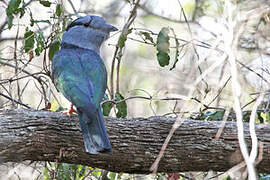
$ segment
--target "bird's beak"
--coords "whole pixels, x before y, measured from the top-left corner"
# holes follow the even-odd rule
[[[106,29],[110,32],[111,32],[119,30],[115,27],[109,24],[106,24]]]

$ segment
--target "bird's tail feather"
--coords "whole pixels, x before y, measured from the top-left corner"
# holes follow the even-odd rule
[[[83,138],[86,151],[87,152],[92,154],[105,153],[110,153],[110,155],[112,151],[111,146],[104,122],[104,120],[103,116],[101,112],[101,108],[99,108],[98,111],[98,115],[93,116],[86,112],[85,111],[83,112],[78,109],[79,120],[82,131]]]

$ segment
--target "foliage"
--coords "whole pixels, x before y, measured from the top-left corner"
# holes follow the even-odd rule
[[[192,114],[190,117],[191,119],[198,120],[216,121],[222,121],[224,116],[225,110],[215,110],[213,111],[207,111],[199,113]],[[260,123],[262,124],[269,123],[270,121],[270,112],[257,112],[257,114],[256,123]],[[244,111],[243,114],[243,120],[244,122],[248,122],[250,121],[251,111]],[[234,112],[231,112],[227,118],[226,121],[235,121],[235,116],[236,116]]]
[[[127,115],[127,105],[124,99],[123,95],[122,95],[118,92],[116,93],[115,94],[115,98],[114,102],[110,101],[109,100],[108,95],[105,94],[104,99],[105,102],[102,105],[103,111],[103,115],[105,116],[109,116],[110,113],[112,108],[113,108],[113,105],[116,104],[116,111],[117,109],[116,117],[119,118],[125,118]]]
[[[123,102],[124,98],[118,91],[115,95],[116,102],[119,102],[116,104],[116,108],[118,111],[116,115],[117,118],[125,118],[127,115],[127,105],[125,101],[124,100]]]
[[[154,44],[154,42],[153,38],[149,32],[142,31],[138,32],[145,38],[143,38],[146,42],[149,41]]]
[[[27,28],[26,29],[24,36],[24,49],[27,54],[31,49],[35,48],[34,47],[35,39],[35,35],[33,31],[32,31]]]
[[[127,37],[132,31],[132,27],[130,30],[129,28],[126,34],[124,34],[120,35],[118,44],[121,49],[125,46],[125,43],[127,39]]]
[[[60,41],[57,39],[53,41],[50,45],[49,50],[49,54],[48,55],[50,60],[52,60],[54,55],[60,48]]]
[[[110,99],[109,98],[107,94],[106,95],[105,93],[104,98],[103,100],[108,102],[104,102],[102,105],[103,113],[104,116],[109,116],[110,112],[113,107],[113,103],[109,101],[106,101]]]
[[[169,38],[170,40],[168,33],[169,35],[169,28],[167,28],[163,27],[159,33],[157,37],[157,41],[156,45],[158,53],[157,54],[157,59],[160,66],[163,67],[169,65],[170,57],[168,53],[169,53],[169,45],[170,47]]]
[[[24,15],[25,11],[25,5],[23,2],[22,7],[20,7],[21,3],[21,0],[10,0],[8,6],[6,10],[6,14],[8,18],[8,28],[11,29],[13,25],[13,22],[14,16],[20,13],[20,18]]]
[[[195,11],[202,10],[200,16],[208,15],[217,18],[225,13],[226,9],[224,5],[226,1],[220,1],[206,0],[201,2],[201,7],[197,6],[197,2],[189,1],[183,7],[185,11],[189,11],[194,17],[185,20],[186,22],[181,22],[181,26],[186,24],[191,40],[187,39],[185,33],[183,36],[185,39],[181,39],[182,33],[174,24],[170,23],[170,18],[160,15],[157,20],[163,25],[158,28],[159,32],[155,33],[153,29],[149,29],[135,28],[139,23],[132,24],[127,29],[123,28],[124,33],[121,33],[115,46],[120,49],[116,54],[115,58],[119,65],[117,69],[118,79],[117,85],[119,86],[119,74],[123,73],[127,82],[121,82],[122,91],[118,88],[115,92],[109,88],[111,94],[104,97],[104,102],[102,106],[104,116],[114,115],[119,118],[123,118],[127,117],[132,108],[128,109],[127,99],[143,99],[149,102],[149,111],[154,114],[162,114],[160,110],[169,111],[165,113],[177,115],[179,109],[178,104],[183,104],[183,101],[191,106],[186,114],[192,114],[190,118],[198,120],[219,121],[223,120],[225,112],[224,104],[233,104],[231,98],[225,103],[217,98],[223,99],[224,91],[229,91],[226,82],[222,88],[213,87],[207,76],[217,76],[217,74],[209,70],[208,66],[212,66],[212,62],[208,58],[213,53],[215,57],[215,62],[222,60],[220,54],[228,53],[222,49],[226,40],[221,38],[228,37],[221,34],[224,32],[215,32],[215,27],[209,30],[205,27],[208,34],[212,34],[209,41],[197,35],[191,31],[190,26],[198,20]],[[17,60],[11,63],[9,67],[15,67],[15,74],[1,84],[5,92],[10,95],[10,101],[14,105],[15,96],[23,105],[24,99],[22,96],[27,89],[27,84],[34,80],[34,86],[40,94],[41,98],[39,105],[35,108],[40,109],[40,106],[44,106],[46,110],[61,111],[64,109],[61,103],[51,89],[50,64],[54,55],[60,48],[61,36],[72,16],[76,17],[80,12],[75,9],[74,13],[68,13],[61,1],[41,0],[35,1],[36,5],[50,14],[50,18],[45,18],[37,19],[31,7],[23,0],[10,0],[7,5],[6,9],[7,23],[8,29],[16,30],[14,27],[26,27],[22,37],[16,37],[14,41],[16,42],[23,38],[23,48],[14,47],[14,59],[13,57],[5,61],[6,65],[12,59]],[[110,179],[121,179],[121,174],[111,172],[105,173],[101,170],[85,166],[60,163],[53,163],[44,169],[44,178],[50,179],[54,178],[63,179],[83,179],[88,176],[99,178],[104,175]],[[147,67],[152,64],[154,68],[157,60],[160,67],[164,67],[170,66],[170,71],[160,75],[155,74],[156,70],[145,73],[139,69],[147,64],[142,61],[135,61],[136,58],[129,56],[126,58],[122,55],[125,54],[124,50],[137,49],[132,46],[127,46],[127,40],[132,40],[132,42],[140,43],[147,46],[144,59],[151,60]],[[256,123],[270,123],[270,114],[268,106],[261,106],[257,112]],[[170,98],[171,89],[174,89],[176,93],[183,94],[193,85],[196,90],[190,94],[199,98],[195,101],[188,94],[187,101],[180,98]],[[264,31],[260,30],[261,26],[269,26],[269,13],[265,13],[259,17],[261,23],[251,25],[257,29],[251,33],[255,34],[257,30],[263,33]],[[251,113],[250,106],[246,110],[244,106],[253,103],[247,102],[248,97],[243,95],[242,99],[243,109],[243,122],[249,122]],[[43,62],[39,72],[27,71],[30,65],[37,63],[32,59],[44,54]],[[16,89],[15,87],[7,88],[2,85],[8,83],[21,82],[21,79],[27,79],[25,86],[21,87],[19,83],[16,86],[18,91],[17,96],[7,89]],[[141,88],[140,85],[144,88],[143,91],[148,96],[135,96],[131,98],[128,94],[131,89]],[[22,19],[26,14],[30,16],[29,22],[22,24],[15,24],[13,19]],[[218,83],[226,76],[226,67],[228,63],[224,60],[226,63],[221,67],[222,71],[219,78]],[[233,121],[237,118],[233,111],[227,117],[227,121]],[[147,14],[150,12],[147,5],[140,4],[142,11]],[[154,20],[155,13],[150,13],[151,17],[147,15],[139,20],[143,22],[147,18]],[[260,75],[246,65],[239,64],[242,68],[246,68],[250,71],[258,76]],[[248,53],[252,54],[254,50],[261,50],[259,45],[256,45],[256,48],[248,49]],[[185,61],[179,62],[181,55],[181,60],[185,55],[190,56],[190,63],[185,56]],[[164,178],[167,174],[158,174],[156,178],[160,179]],[[199,106],[200,112],[192,112],[195,106]],[[172,22],[177,23],[183,20],[182,16],[176,21],[171,19]],[[130,86],[129,82],[134,80],[138,84]],[[28,61],[23,61],[26,54],[30,55]],[[264,174],[259,179],[268,179],[268,175]],[[151,50],[154,51],[155,57],[149,57]],[[217,93],[215,98],[209,97],[211,93]],[[209,105],[214,102],[218,102],[214,107]],[[166,110],[164,100],[165,98],[168,105]],[[253,38],[248,38],[246,42],[251,42]],[[187,69],[191,70],[189,74],[185,73]],[[247,88],[243,88],[241,92],[246,92]],[[175,52],[174,59],[170,53]],[[225,29],[232,27],[226,24]],[[160,85],[164,81],[171,82]],[[153,86],[154,90],[145,86]],[[40,27],[46,25],[46,30]],[[128,66],[133,66],[125,72]],[[175,75],[177,77],[175,81],[172,80]],[[133,5],[134,1],[127,1]],[[238,15],[233,14],[232,19]],[[167,71],[165,67],[161,72]],[[241,57],[236,57],[239,62]],[[256,44],[260,44],[255,38]],[[28,72],[25,74],[19,74],[22,72]],[[223,28],[217,27],[218,31]],[[212,52],[218,51],[217,55]],[[124,63],[120,64],[121,58]],[[112,78],[113,84],[116,79]],[[177,63],[181,68],[176,67]],[[245,32],[246,37],[249,32]],[[209,54],[204,57],[204,53]],[[137,18],[134,12],[134,18]],[[270,72],[265,70],[266,74]],[[20,53],[21,57],[17,57]],[[169,27],[174,26],[174,29]],[[167,98],[158,97],[163,96]],[[212,43],[216,42],[220,44]],[[231,91],[229,93],[231,97]]]
[[[94,168],[87,166],[73,164],[61,163],[46,163],[46,167],[44,168],[43,175],[44,180],[58,179],[69,180],[83,180],[89,178],[93,178],[98,179],[102,178],[103,179],[116,180],[120,180],[123,173],[119,173],[109,172],[96,168]]]
[[[51,6],[51,2],[42,0],[39,0],[40,4],[41,4],[46,7],[50,7]]]
[[[193,119],[200,120],[215,121],[221,121],[223,118],[225,111],[226,110],[219,110],[215,111],[210,111],[202,112],[196,115],[196,114],[190,117]]]

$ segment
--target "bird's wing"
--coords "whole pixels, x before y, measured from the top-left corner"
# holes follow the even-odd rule
[[[106,87],[107,80],[107,76],[105,66],[102,60],[98,54],[93,51],[79,48],[62,49],[54,56],[52,65],[53,77],[54,82],[58,90],[70,101],[78,108],[82,106],[93,107],[98,108],[103,97]]]
[[[104,95],[107,79],[106,70],[103,62],[99,55],[93,51],[79,48],[63,48],[53,57],[52,70],[53,80],[58,90],[77,107],[78,111],[79,121],[81,126],[84,143],[86,151],[93,154],[96,154],[100,152],[104,152],[111,153],[111,147],[108,135],[105,126],[103,117],[101,112],[100,103]]]

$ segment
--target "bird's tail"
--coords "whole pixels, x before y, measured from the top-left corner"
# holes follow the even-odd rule
[[[97,115],[91,115],[91,114],[84,111],[83,112],[78,109],[79,120],[82,131],[83,138],[86,151],[87,152],[93,154],[103,153],[107,153],[111,154],[112,151],[111,146],[104,122],[104,119],[101,110],[99,107]]]

